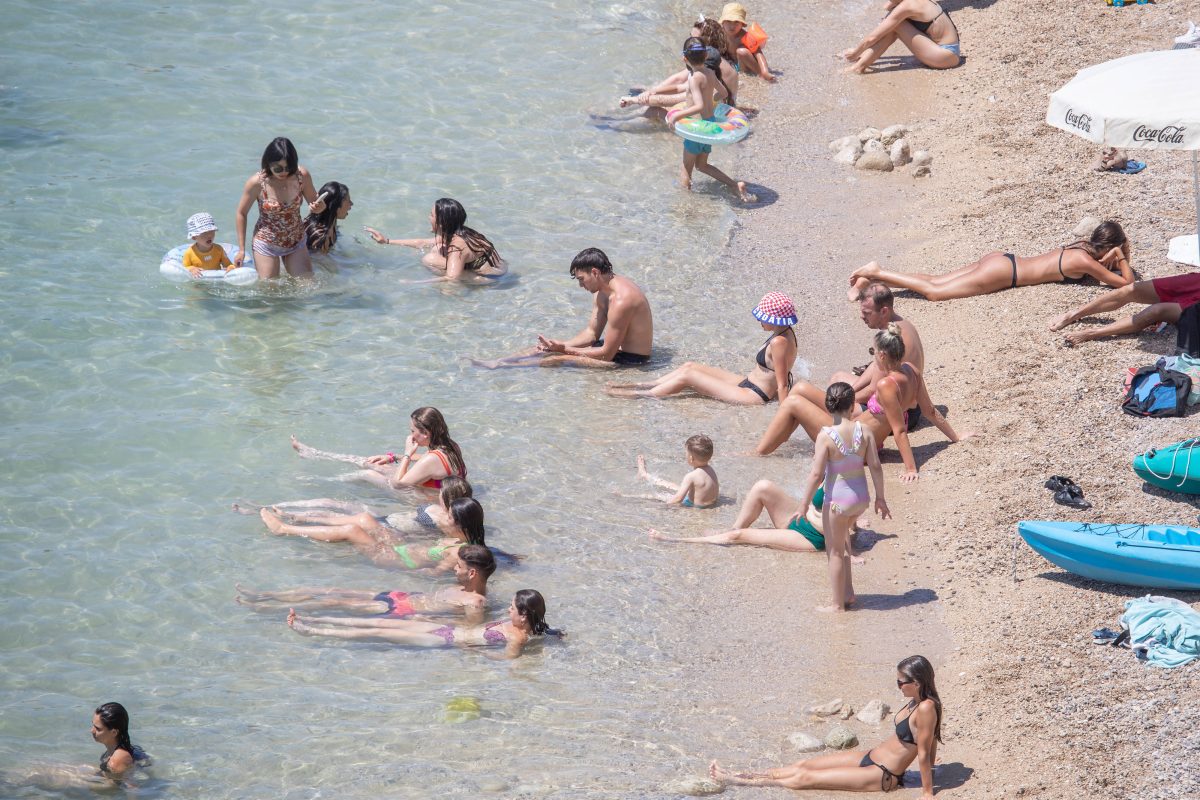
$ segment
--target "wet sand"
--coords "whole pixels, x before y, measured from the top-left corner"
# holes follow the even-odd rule
[[[1065,349],[1050,320],[1106,290],[1056,284],[937,304],[900,292],[896,309],[918,326],[926,348],[928,391],[958,431],[979,430],[981,438],[949,447],[939,431],[925,424],[912,435],[922,479],[905,487],[894,447],[885,450],[888,498],[897,519],[877,527],[896,537],[876,546],[871,563],[855,573],[860,592],[897,580],[936,595],[938,602],[855,616],[854,622],[825,629],[816,643],[803,627],[789,647],[827,647],[829,681],[781,701],[798,720],[810,695],[873,697],[866,687],[887,681],[857,660],[900,639],[931,650],[947,715],[940,761],[939,785],[953,797],[1200,797],[1196,758],[1200,672],[1195,665],[1170,672],[1142,666],[1128,651],[1093,646],[1090,630],[1116,624],[1125,600],[1148,591],[1098,584],[1066,574],[1013,540],[1018,519],[1195,523],[1198,501],[1144,487],[1128,467],[1134,453],[1196,434],[1196,417],[1141,421],[1118,410],[1123,372],[1174,351],[1174,329]],[[775,47],[771,61],[788,73],[763,104],[769,111],[742,154],[741,171],[780,195],[776,204],[740,213],[734,262],[768,263],[795,297],[824,347],[804,353],[821,381],[833,366],[862,362],[869,336],[844,298],[849,271],[872,258],[900,271],[944,273],[995,249],[1031,255],[1074,240],[1070,232],[1083,216],[1118,218],[1132,239],[1134,267],[1144,279],[1188,270],[1165,259],[1168,238],[1195,230],[1187,154],[1132,151],[1150,167],[1138,177],[1094,173],[1088,168],[1098,149],[1043,123],[1049,93],[1089,64],[1145,50],[1168,48],[1187,23],[1185,8],[1148,6],[1119,9],[1054,0],[1036,7],[1037,24],[1028,4],[944,2],[959,27],[968,61],[951,72],[905,69],[829,79],[828,93],[841,97],[844,126],[833,113],[808,120],[810,64],[790,64],[785,48]],[[913,125],[917,144],[935,155],[931,178],[857,172],[829,161],[827,140],[895,122]],[[1068,474],[1082,486],[1094,509],[1079,512],[1055,504],[1041,483],[1051,474]],[[814,14],[791,3],[764,24],[778,42],[805,35]],[[798,485],[811,446],[794,440],[765,463],[795,471]],[[765,580],[779,627],[795,612],[791,583]],[[836,192],[809,208],[815,177],[837,169]],[[755,668],[757,681],[773,684],[781,675],[770,661]],[[854,44],[831,23],[830,52]],[[859,34],[868,29],[874,8],[848,21]],[[1199,595],[1159,591],[1195,604]],[[743,93],[757,101],[763,86]]]

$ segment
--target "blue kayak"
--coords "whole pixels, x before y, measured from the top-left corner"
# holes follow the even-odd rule
[[[1200,530],[1179,526],[1128,524],[1100,524],[1042,521],[1021,521],[1017,531],[1032,549],[1054,564],[1074,574],[1096,580],[1139,587],[1200,590]]]

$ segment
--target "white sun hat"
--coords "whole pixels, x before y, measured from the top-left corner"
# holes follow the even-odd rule
[[[206,212],[201,212],[191,216],[187,222],[187,234],[189,238],[195,237],[209,231],[214,231],[218,230],[212,215]]]

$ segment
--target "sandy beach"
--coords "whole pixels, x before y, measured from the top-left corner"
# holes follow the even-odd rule
[[[949,447],[939,432],[925,424],[912,436],[922,479],[908,486],[899,483],[899,456],[889,447],[884,458],[894,519],[885,528],[901,537],[904,574],[931,574],[943,621],[953,638],[949,659],[938,666],[939,688],[947,710],[945,749],[970,775],[946,794],[966,798],[1032,797],[1179,798],[1200,796],[1197,693],[1200,673],[1195,664],[1170,672],[1142,665],[1126,650],[1094,646],[1089,631],[1116,624],[1125,600],[1148,591],[1093,583],[1058,570],[1018,541],[1014,524],[1022,519],[1195,524],[1198,502],[1144,487],[1128,466],[1135,453],[1196,434],[1196,418],[1138,419],[1119,412],[1124,370],[1174,352],[1175,329],[1066,348],[1049,326],[1054,318],[1106,289],[1052,284],[939,304],[901,291],[896,309],[918,326],[925,344],[929,393],[958,431],[977,431],[980,438]],[[1137,52],[1168,48],[1187,25],[1187,9],[1168,5],[1111,9],[1102,2],[965,3],[943,2],[959,27],[967,59],[962,67],[945,73],[909,68],[841,78],[866,106],[875,98],[881,110],[827,139],[897,122],[913,126],[917,143],[935,156],[929,178],[846,171],[858,189],[838,199],[847,215],[872,191],[877,199],[861,220],[863,244],[884,242],[876,253],[819,248],[793,259],[779,240],[806,241],[804,218],[777,205],[741,214],[736,250],[777,254],[791,285],[804,285],[822,320],[854,325],[854,310],[845,302],[845,277],[868,258],[900,271],[944,273],[995,249],[1029,256],[1075,240],[1071,231],[1084,216],[1118,219],[1131,238],[1134,268],[1142,279],[1187,271],[1165,258],[1168,239],[1195,230],[1189,158],[1180,152],[1130,152],[1150,166],[1136,177],[1090,171],[1097,149],[1044,123],[1048,95],[1087,65]],[[826,158],[825,141],[797,142],[782,131],[803,112],[804,86],[784,53],[774,56],[786,78],[769,92],[772,123],[763,121],[743,158],[744,169],[785,197],[804,186],[805,172],[796,168],[796,153]],[[1072,476],[1094,508],[1079,512],[1056,504],[1041,483],[1053,473]],[[772,15],[784,41],[803,11],[797,7]],[[818,380],[828,373],[820,355],[808,353]],[[842,277],[814,286],[814,270]],[[809,446],[793,441],[780,452],[797,455]],[[1196,594],[1155,591],[1195,603]],[[865,350],[866,331],[850,329]],[[845,345],[834,332],[835,360]],[[833,40],[830,52],[853,44]]]

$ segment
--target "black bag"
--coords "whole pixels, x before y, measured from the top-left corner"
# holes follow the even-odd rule
[[[1131,379],[1122,408],[1124,412],[1135,416],[1158,417],[1183,416],[1186,410],[1188,394],[1191,390],[1191,380],[1188,375],[1174,370],[1161,370],[1154,366],[1140,368]]]
[[[1177,325],[1177,351],[1193,357],[1200,357],[1200,303],[1196,303],[1183,310]]]

